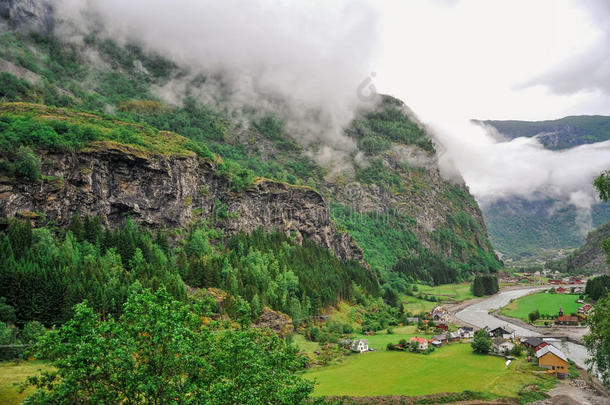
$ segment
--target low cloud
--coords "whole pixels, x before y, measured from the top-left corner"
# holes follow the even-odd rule
[[[259,113],[279,113],[287,122],[287,129],[292,137],[307,148],[315,144],[321,151],[314,156],[321,162],[337,160],[357,150],[342,130],[352,119],[357,106],[361,103],[356,92],[357,87],[371,72],[370,66],[377,42],[378,20],[376,10],[363,1],[341,1],[330,3],[321,1],[299,2],[280,0],[225,1],[157,0],[56,0],[56,13],[64,22],[56,29],[63,37],[78,41],[84,33],[91,33],[123,43],[136,43],[148,50],[165,56],[187,69],[187,73],[156,88],[157,94],[169,102],[179,103],[187,92],[208,104],[226,109],[235,116],[240,116],[244,106],[255,107]],[[206,80],[197,88],[192,87],[191,79],[202,73]]]

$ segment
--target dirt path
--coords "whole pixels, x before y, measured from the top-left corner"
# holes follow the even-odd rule
[[[605,394],[593,389],[581,378],[573,380],[564,380],[557,386],[549,391],[550,398],[540,401],[536,401],[531,405],[610,405],[610,399]]]

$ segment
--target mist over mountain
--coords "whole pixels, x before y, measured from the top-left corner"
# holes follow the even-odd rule
[[[517,194],[489,200],[481,204],[492,240],[497,250],[501,252],[504,258],[514,260],[536,260],[543,261],[557,254],[565,254],[565,249],[574,249],[585,242],[585,238],[589,232],[610,220],[610,207],[606,204],[600,203],[591,185],[591,181],[577,180],[573,186],[564,178],[556,183],[548,183],[549,189],[527,195]],[[534,122],[526,121],[474,121],[492,132],[499,142],[519,142],[520,137],[525,142],[537,143],[550,151],[556,151],[558,165],[564,164],[569,165],[573,160],[579,167],[574,170],[587,174],[592,179],[604,166],[590,167],[589,153],[593,149],[598,149],[601,165],[610,163],[610,150],[607,145],[610,138],[610,117],[600,116],[573,116],[560,119]],[[558,169],[552,161],[541,160],[533,164],[540,165],[539,170],[551,172]]]

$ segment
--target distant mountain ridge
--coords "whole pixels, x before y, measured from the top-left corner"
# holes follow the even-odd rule
[[[564,254],[564,249],[573,249],[585,243],[585,236],[579,228],[576,208],[572,206],[555,209],[557,201],[550,199],[530,201],[515,196],[481,205],[490,237],[495,247],[507,261],[522,262],[536,261],[543,262]],[[540,121],[496,120],[473,120],[474,123],[491,127],[498,131],[507,141],[520,137],[537,138],[548,150],[566,150],[577,146],[610,140],[610,116],[570,116],[555,120]],[[592,223],[595,228],[610,221],[610,206],[601,204],[592,206]]]
[[[580,247],[565,258],[547,263],[547,267],[561,271],[574,272],[601,273],[608,273],[609,267],[606,261],[606,256],[604,251],[601,246],[602,241],[610,237],[610,222],[608,222],[588,234],[584,245]]]
[[[610,139],[610,116],[591,115],[593,116],[570,116],[555,120],[538,121],[498,120],[472,121],[478,124],[488,125],[494,128],[503,135],[510,139],[521,137],[537,137],[540,141],[547,149],[556,150],[568,149],[579,145],[596,143],[605,141]]]

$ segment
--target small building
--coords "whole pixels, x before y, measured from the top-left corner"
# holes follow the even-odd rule
[[[555,321],[555,325],[572,326],[578,326],[581,319],[577,316],[565,315],[563,315],[558,317]]]
[[[407,321],[411,324],[417,324],[419,322],[419,318],[417,317],[407,317]]]
[[[489,335],[493,337],[501,337],[505,339],[510,339],[514,338],[515,334],[515,330],[507,326],[502,326],[504,327],[498,327],[489,330]]]
[[[568,371],[568,364],[567,359],[565,355],[561,350],[556,347],[552,345],[547,345],[536,352],[536,356],[538,360],[539,367],[541,367],[556,371],[559,376],[563,376],[567,375]]]
[[[541,338],[537,337],[528,337],[523,339],[522,338],[521,343],[524,347],[528,349],[532,349],[536,351],[540,349],[541,345],[546,345],[546,344]]]
[[[412,337],[410,340],[410,342],[417,342],[418,344],[418,350],[423,351],[424,351],[428,349],[428,341],[426,338],[422,337]]]
[[[436,325],[436,329],[446,331],[448,331],[449,327],[446,323],[439,323],[437,324]]]
[[[458,331],[457,331],[461,338],[464,339],[473,338],[474,336],[474,328],[465,326],[458,328]]]
[[[461,338],[461,337],[460,333],[456,331],[457,332],[449,332],[449,339],[452,341],[460,340]]]
[[[352,342],[350,348],[352,352],[358,352],[360,353],[369,351],[369,343],[367,339],[358,339],[353,341]]]
[[[435,335],[430,339],[430,343],[433,341],[437,341],[441,343],[441,345],[447,343],[447,335],[446,333],[442,333],[442,334]]]
[[[438,340],[432,339],[431,338],[429,342],[433,347],[438,348],[442,346],[442,342]]]
[[[439,306],[437,306],[429,314],[431,319],[435,322],[439,323],[444,323],[448,322],[449,318],[449,313],[443,308]]]
[[[591,311],[592,307],[593,306],[589,304],[585,304],[578,309],[578,313],[584,315],[584,316],[588,316]]]
[[[492,339],[492,346],[494,351],[499,354],[506,354],[512,350],[515,345],[515,344],[510,341],[507,339],[499,337],[497,337]]]
[[[558,287],[556,290],[557,293],[564,294],[569,293],[569,290],[566,289],[562,287]]]

